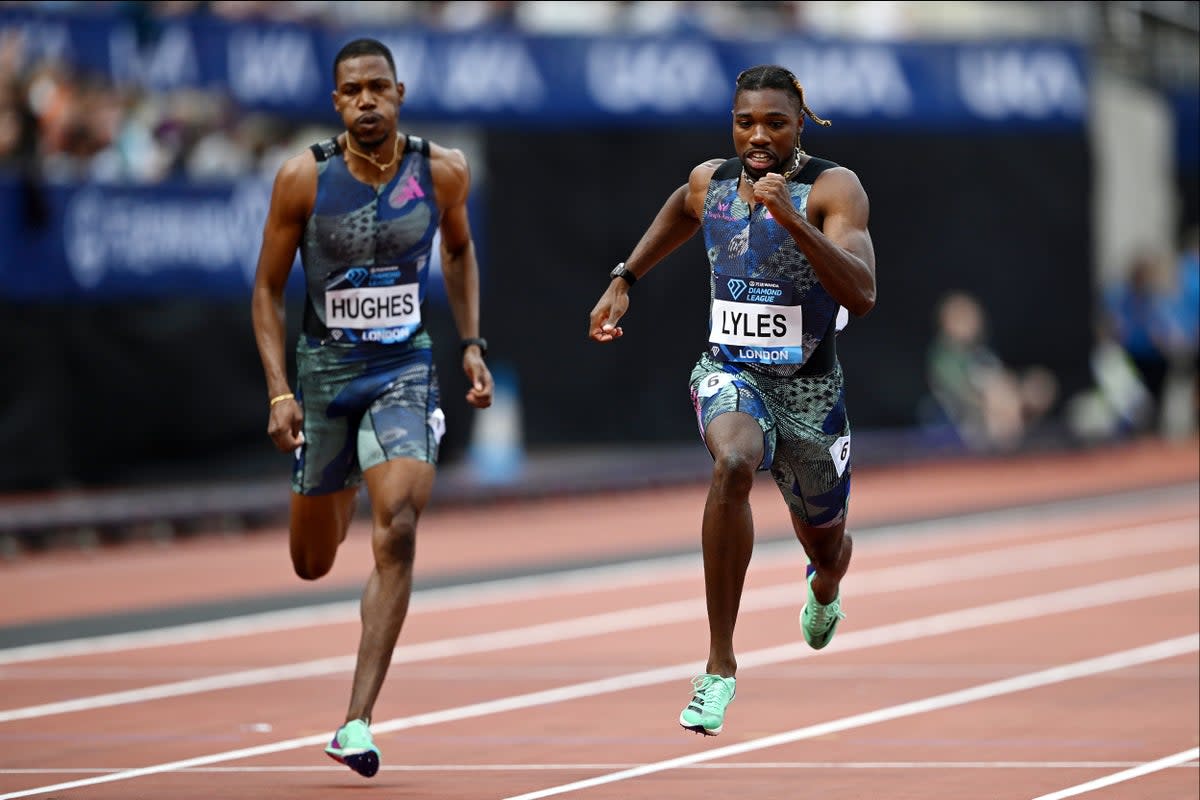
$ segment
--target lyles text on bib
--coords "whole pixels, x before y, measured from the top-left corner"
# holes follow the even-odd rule
[[[760,278],[745,278],[716,275],[714,281],[715,289],[711,312],[709,341],[714,356],[720,360],[769,364],[800,364],[804,361],[802,308],[793,301],[792,283]]]

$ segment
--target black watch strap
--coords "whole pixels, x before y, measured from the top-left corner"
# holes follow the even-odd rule
[[[621,277],[631,286],[636,282],[637,276],[626,267],[625,262],[620,262],[610,273],[610,279]]]
[[[482,356],[486,356],[488,352],[488,344],[486,339],[481,337],[469,337],[461,339],[460,347],[463,352],[468,347],[474,345],[479,347]]]

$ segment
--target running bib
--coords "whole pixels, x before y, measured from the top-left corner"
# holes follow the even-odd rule
[[[335,340],[392,343],[404,341],[421,326],[421,288],[415,267],[353,267],[330,277],[326,285],[324,302],[325,324]]]
[[[713,356],[723,361],[771,364],[800,364],[804,361],[802,311],[801,306],[793,304],[791,283],[765,279],[716,276],[714,297],[711,310],[709,342]]]
[[[333,290],[326,291],[325,306],[327,327],[349,328],[358,329],[413,325],[420,324],[419,283],[391,286]]]

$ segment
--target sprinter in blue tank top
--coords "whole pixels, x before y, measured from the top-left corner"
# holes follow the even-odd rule
[[[874,248],[868,231],[869,200],[857,176],[847,168],[806,154],[800,145],[805,117],[828,126],[807,107],[802,86],[790,71],[774,64],[745,69],[737,78],[733,101],[733,158],[711,160],[694,167],[686,183],[672,193],[630,255],[610,273],[610,283],[590,314],[589,338],[610,343],[624,335],[619,323],[628,308],[630,287],[696,232],[703,231],[709,261],[711,296],[705,345],[691,374],[690,389],[699,428],[714,463],[701,532],[710,644],[705,671],[694,679],[690,699],[678,718],[683,728],[707,735],[719,734],[737,686],[733,633],[754,537],[749,496],[757,470],[769,470],[787,502],[794,530],[810,562],[800,624],[805,641],[816,650],[827,646],[843,616],[839,586],[851,559],[852,541],[845,531],[850,481],[850,428],[835,345],[841,309],[860,317],[873,309],[876,293]]]
[[[476,409],[490,406],[494,383],[484,360],[487,344],[479,335],[479,276],[467,210],[469,167],[462,153],[398,131],[397,121],[404,94],[389,48],[374,39],[358,39],[345,45],[335,58],[333,102],[346,131],[286,161],[276,176],[258,264],[252,303],[254,331],[266,379],[269,435],[280,452],[294,453],[290,523],[290,553],[297,575],[311,581],[328,573],[354,514],[358,488],[365,481],[371,507],[374,568],[362,595],[362,632],[347,712],[324,752],[368,778],[379,770],[380,754],[368,728],[410,600],[417,522],[431,495],[444,421],[423,308],[435,234],[440,232],[443,277],[462,345],[462,367],[470,385],[466,399]],[[298,249],[307,281],[303,328],[296,346],[296,384],[289,384],[285,354],[284,289]]]

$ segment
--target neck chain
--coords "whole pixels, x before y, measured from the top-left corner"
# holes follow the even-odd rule
[[[373,155],[363,153],[355,149],[351,143],[351,136],[347,132],[345,143],[347,151],[368,161],[378,169],[381,173],[394,165],[398,159],[399,151],[400,136],[398,132],[395,137],[394,150],[392,158],[387,163],[382,163]]]

